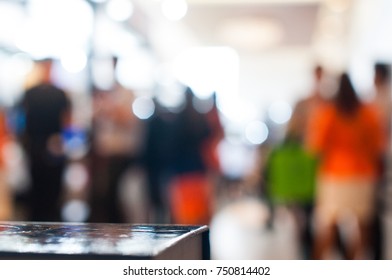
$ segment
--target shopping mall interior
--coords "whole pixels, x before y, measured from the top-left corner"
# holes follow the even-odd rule
[[[360,101],[371,103],[375,97],[374,80],[374,64],[379,63],[390,66],[392,62],[392,33],[388,31],[392,23],[392,1],[386,0],[0,0],[0,104],[1,108],[0,125],[0,220],[17,221],[39,221],[156,224],[207,224],[210,229],[211,257],[217,259],[312,259],[312,241],[303,241],[301,229],[309,222],[309,232],[317,231],[313,216],[305,218],[309,212],[295,203],[276,203],[267,193],[266,168],[271,150],[284,140],[297,103],[311,95],[316,85],[314,68],[321,65],[324,75],[322,83],[326,100],[339,88],[337,78],[343,72],[348,73]],[[32,215],[32,194],[42,176],[49,177],[60,170],[40,168],[41,177],[34,170],[33,134],[29,129],[29,113],[39,106],[27,110],[26,92],[44,80],[45,67],[42,63],[51,59],[50,82],[64,92],[69,100],[69,118],[66,124],[47,139],[45,148],[55,165],[62,161],[61,182],[56,198],[41,194],[46,200],[58,200],[59,214],[57,218]],[[392,259],[392,199],[389,157],[391,145],[386,140],[384,174],[386,178],[375,207],[378,224],[371,228],[372,240],[364,259]],[[354,221],[344,215],[337,230],[339,237],[334,249],[324,258],[343,259],[347,257],[343,244],[356,239]],[[189,92],[193,94],[190,117],[182,113],[187,111]],[[186,133],[178,133],[180,123]]]

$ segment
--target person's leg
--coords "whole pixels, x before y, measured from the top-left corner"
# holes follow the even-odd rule
[[[317,228],[314,237],[313,253],[313,257],[311,258],[318,260],[327,259],[329,254],[330,254],[335,244],[336,238],[336,227],[334,223],[329,223],[331,224],[321,226]]]
[[[368,223],[360,222],[357,221],[355,227],[350,235],[350,239],[347,241],[346,245],[347,259],[354,260],[368,259],[369,257],[368,253],[369,245],[369,241],[370,227]]]

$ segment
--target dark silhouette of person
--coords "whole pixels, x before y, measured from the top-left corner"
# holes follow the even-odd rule
[[[66,163],[66,158],[63,151],[61,134],[64,128],[69,124],[70,118],[71,102],[64,91],[51,83],[51,78],[52,60],[47,59],[38,62],[42,75],[42,81],[25,92],[20,105],[25,117],[25,127],[21,135],[24,148],[28,158],[31,181],[31,185],[30,192],[28,196],[29,215],[29,219],[33,221],[61,221],[61,202],[62,180],[63,173]]]
[[[211,130],[206,115],[197,111],[193,104],[195,96],[192,90],[188,87],[185,92],[185,107],[176,117],[174,125],[174,132],[172,161],[171,168],[172,175],[169,189],[170,197],[172,221],[176,223],[199,224],[208,224],[211,214],[212,208],[211,183],[207,175],[208,168],[203,155],[203,150],[207,141],[211,134]]]
[[[92,178],[91,198],[92,214],[90,218],[91,222],[99,222],[120,223],[127,222],[127,215],[126,210],[120,196],[122,184],[126,172],[134,167],[138,164],[142,131],[141,122],[132,111],[132,105],[136,98],[133,90],[124,87],[117,79],[114,74],[112,87],[109,90],[101,92],[96,92],[93,101],[94,106],[93,123],[92,148],[93,161],[91,166]],[[117,58],[113,56],[112,61],[113,72],[115,72],[117,65]]]
[[[174,130],[175,128],[175,148],[173,151],[173,171],[175,175],[193,172],[205,172],[207,167],[202,155],[203,145],[210,135],[211,133],[210,127],[208,122],[206,116],[196,110],[196,109],[193,105],[194,94],[191,88],[188,87],[185,92],[185,107],[176,117],[175,125]]]
[[[392,109],[391,86],[391,67],[388,63],[378,62],[374,64],[374,90],[375,96],[371,103],[375,107],[383,126],[387,143],[390,143],[391,133],[391,117]],[[378,183],[377,181],[376,209],[372,231],[372,243],[374,251],[374,259],[382,259],[383,255],[383,250],[385,239],[382,228],[382,218],[384,210],[385,198],[384,194],[386,190],[388,182],[387,182],[390,170],[390,163],[386,152],[380,159],[380,175]]]
[[[150,210],[150,218],[153,223],[167,223],[168,211],[168,207],[165,195],[167,192],[167,187],[169,178],[170,167],[172,160],[172,147],[174,131],[174,114],[167,110],[155,100],[155,111],[152,117],[146,121],[145,142],[142,159],[146,173]]]

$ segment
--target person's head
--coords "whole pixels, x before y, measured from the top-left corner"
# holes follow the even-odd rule
[[[316,65],[314,69],[314,77],[317,82],[321,81],[322,78],[324,73],[323,67],[320,65]]]
[[[348,74],[347,73],[343,73],[340,77],[338,88],[336,95],[334,99],[335,104],[340,112],[349,114],[355,112],[359,106],[360,105],[360,101],[353,86],[350,78]]]
[[[390,82],[391,77],[391,73],[390,65],[389,65],[385,63],[379,63],[381,62],[374,64],[374,82],[376,86],[384,85]]]
[[[46,83],[50,83],[51,81],[52,70],[53,64],[53,59],[49,58],[47,58],[37,61],[37,64],[39,68],[39,70],[41,74],[41,78],[42,82]]]

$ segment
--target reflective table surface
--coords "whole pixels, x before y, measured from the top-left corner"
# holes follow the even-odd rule
[[[195,250],[194,246],[201,247],[205,241],[205,237],[200,237],[209,231],[207,226],[154,225],[122,224],[114,224],[62,223],[5,222],[4,222],[0,222],[0,259],[16,258],[25,259],[154,259],[171,250],[172,258],[182,258],[184,251]],[[181,245],[182,249],[176,251],[172,249]],[[195,242],[195,238],[200,241]]]

